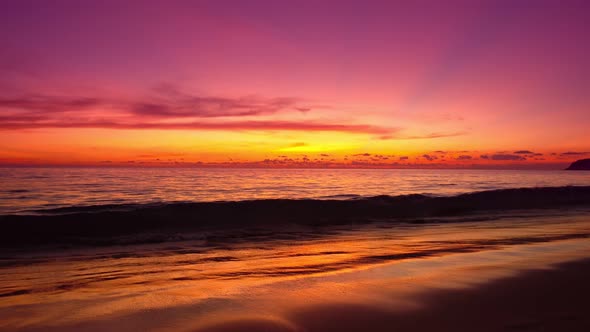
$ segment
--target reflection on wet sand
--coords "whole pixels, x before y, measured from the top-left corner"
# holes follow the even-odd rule
[[[587,288],[579,278],[590,275],[588,264],[576,264],[577,273],[537,272],[537,277],[517,276],[523,271],[548,267],[563,262],[587,258],[590,247],[590,217],[586,214],[555,217],[501,218],[483,223],[408,225],[372,224],[374,225],[323,228],[319,230],[297,229],[278,234],[261,231],[249,231],[248,241],[240,241],[240,233],[225,237],[213,236],[202,240],[149,245],[54,251],[50,253],[15,253],[1,259],[0,293],[0,329],[30,331],[100,331],[149,330],[168,331],[365,331],[369,326],[372,331],[435,329],[439,326],[473,328],[477,322],[497,315],[505,319],[504,325],[486,325],[479,329],[533,327],[539,323],[535,317],[506,316],[510,307],[515,314],[517,303],[530,316],[535,299],[545,296],[563,311],[549,324],[579,320],[573,306],[577,300],[572,298],[568,305],[558,304],[567,296],[581,295]],[[537,291],[562,280],[570,280],[560,290]],[[485,289],[503,281],[502,292]],[[452,322],[462,316],[462,324]]]

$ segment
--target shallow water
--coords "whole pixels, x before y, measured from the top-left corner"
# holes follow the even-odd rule
[[[576,185],[590,185],[590,172],[521,170],[453,170],[369,169],[209,169],[187,168],[0,168],[0,215],[41,209],[88,205],[192,201],[236,200],[275,198],[327,198],[344,199],[359,196],[419,194],[449,195],[477,191],[509,188]]]
[[[7,253],[0,261],[0,330],[50,331],[55,330],[122,330],[197,331],[229,322],[264,322],[282,330],[305,330],[292,315],[315,306],[330,304],[357,304],[381,310],[412,310],[422,305],[417,294],[429,289],[465,288],[533,268],[547,267],[554,263],[588,257],[590,246],[590,213],[565,211],[560,215],[526,214],[480,222],[444,223],[420,225],[381,224],[312,228],[295,227],[278,232],[247,230],[203,234],[201,239],[155,245],[142,245],[32,253],[17,252]]]

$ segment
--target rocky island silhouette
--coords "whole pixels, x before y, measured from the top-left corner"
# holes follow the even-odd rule
[[[584,159],[578,160],[572,163],[566,170],[590,170],[590,158],[588,159]]]

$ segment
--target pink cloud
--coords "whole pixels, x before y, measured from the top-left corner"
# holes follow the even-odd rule
[[[80,120],[72,121],[66,120],[62,121],[58,120],[40,121],[12,121],[0,118],[0,129],[9,129],[13,130],[24,129],[47,128],[97,128],[143,130],[147,129],[164,130],[274,130],[297,131],[325,131],[354,133],[377,134],[381,134],[395,132],[399,129],[375,126],[371,125],[353,124],[339,124],[315,122],[279,121],[246,121],[224,122],[194,122],[172,123],[142,122],[133,122],[129,123],[121,122],[96,120],[84,121]]]

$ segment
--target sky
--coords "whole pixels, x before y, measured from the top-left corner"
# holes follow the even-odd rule
[[[1,1],[0,10],[0,165],[129,166],[293,167],[561,168],[577,159],[590,158],[590,39],[590,2],[586,1],[256,1]]]

